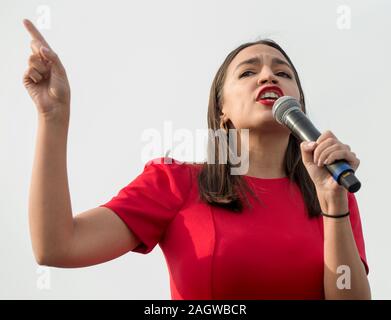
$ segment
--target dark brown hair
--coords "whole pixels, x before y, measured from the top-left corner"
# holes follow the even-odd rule
[[[230,174],[233,165],[229,162],[229,156],[223,164],[219,163],[219,154],[221,150],[217,148],[219,136],[215,135],[209,135],[208,144],[208,160],[200,164],[201,168],[198,177],[198,183],[200,199],[212,205],[222,207],[230,210],[234,212],[242,212],[244,205],[244,200],[250,208],[251,206],[246,195],[246,191],[256,198],[255,194],[241,175],[234,175]],[[237,54],[243,49],[253,45],[261,44],[270,46],[280,51],[292,67],[294,74],[300,93],[300,100],[304,113],[306,113],[304,95],[297,72],[289,57],[281,47],[274,41],[270,39],[264,39],[253,42],[249,42],[241,45],[229,53],[225,60],[218,70],[211,86],[209,100],[207,119],[209,132],[214,132],[220,129],[220,122],[223,86],[225,81],[228,67]],[[290,180],[298,185],[300,189],[310,217],[315,217],[320,215],[320,205],[317,196],[315,186],[301,160],[300,141],[291,133],[285,155],[284,162],[285,171]],[[227,152],[231,152],[228,141],[224,141],[224,147]],[[214,150],[214,161],[211,163],[210,159],[213,159],[212,150]],[[225,139],[228,140],[228,134]]]

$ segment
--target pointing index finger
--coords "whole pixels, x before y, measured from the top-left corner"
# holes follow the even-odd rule
[[[24,25],[29,33],[33,39],[40,41],[43,45],[48,47],[49,48],[50,48],[48,44],[42,35],[30,20],[26,19],[23,20]]]

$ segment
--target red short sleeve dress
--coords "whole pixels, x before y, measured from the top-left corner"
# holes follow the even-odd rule
[[[161,248],[169,270],[171,294],[172,299],[324,299],[323,274],[323,217],[309,218],[301,193],[297,185],[291,182],[288,177],[269,179],[244,176],[249,185],[261,199],[260,203],[249,197],[252,207],[238,213],[206,204],[199,199],[197,180],[200,165],[181,163],[174,159],[161,157],[150,161],[145,165],[143,172],[121,190],[110,201],[100,206],[108,208],[118,215],[142,243],[132,251],[144,254],[149,253],[158,243]],[[348,192],[351,225],[358,250],[367,272],[369,272],[358,206],[354,195]]]

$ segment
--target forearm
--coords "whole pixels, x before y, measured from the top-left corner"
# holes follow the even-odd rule
[[[355,241],[349,217],[335,218],[323,217],[324,229],[324,287],[326,299],[371,299],[370,289],[364,265],[360,257]],[[328,201],[320,200],[322,212],[333,215],[339,215],[345,213],[349,210],[347,195],[343,197],[335,197]],[[345,277],[347,281],[350,281],[350,290],[348,283],[339,281],[337,280],[341,277]],[[343,268],[337,272],[339,266],[347,266],[350,274]],[[322,195],[319,199],[325,199]]]
[[[49,261],[54,258],[56,254],[60,254],[64,251],[73,230],[73,221],[71,203],[68,185],[66,162],[66,156],[68,124],[55,123],[39,117],[35,154],[31,180],[29,200],[29,219],[32,244],[35,256],[38,262],[45,264]]]

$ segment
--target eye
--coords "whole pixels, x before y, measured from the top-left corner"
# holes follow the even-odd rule
[[[284,72],[278,72],[277,75],[282,75],[282,76],[287,78],[292,79],[292,78],[288,73]]]
[[[239,78],[246,77],[246,76],[249,72],[255,74],[255,72],[249,70],[247,71],[246,71],[239,76]]]

